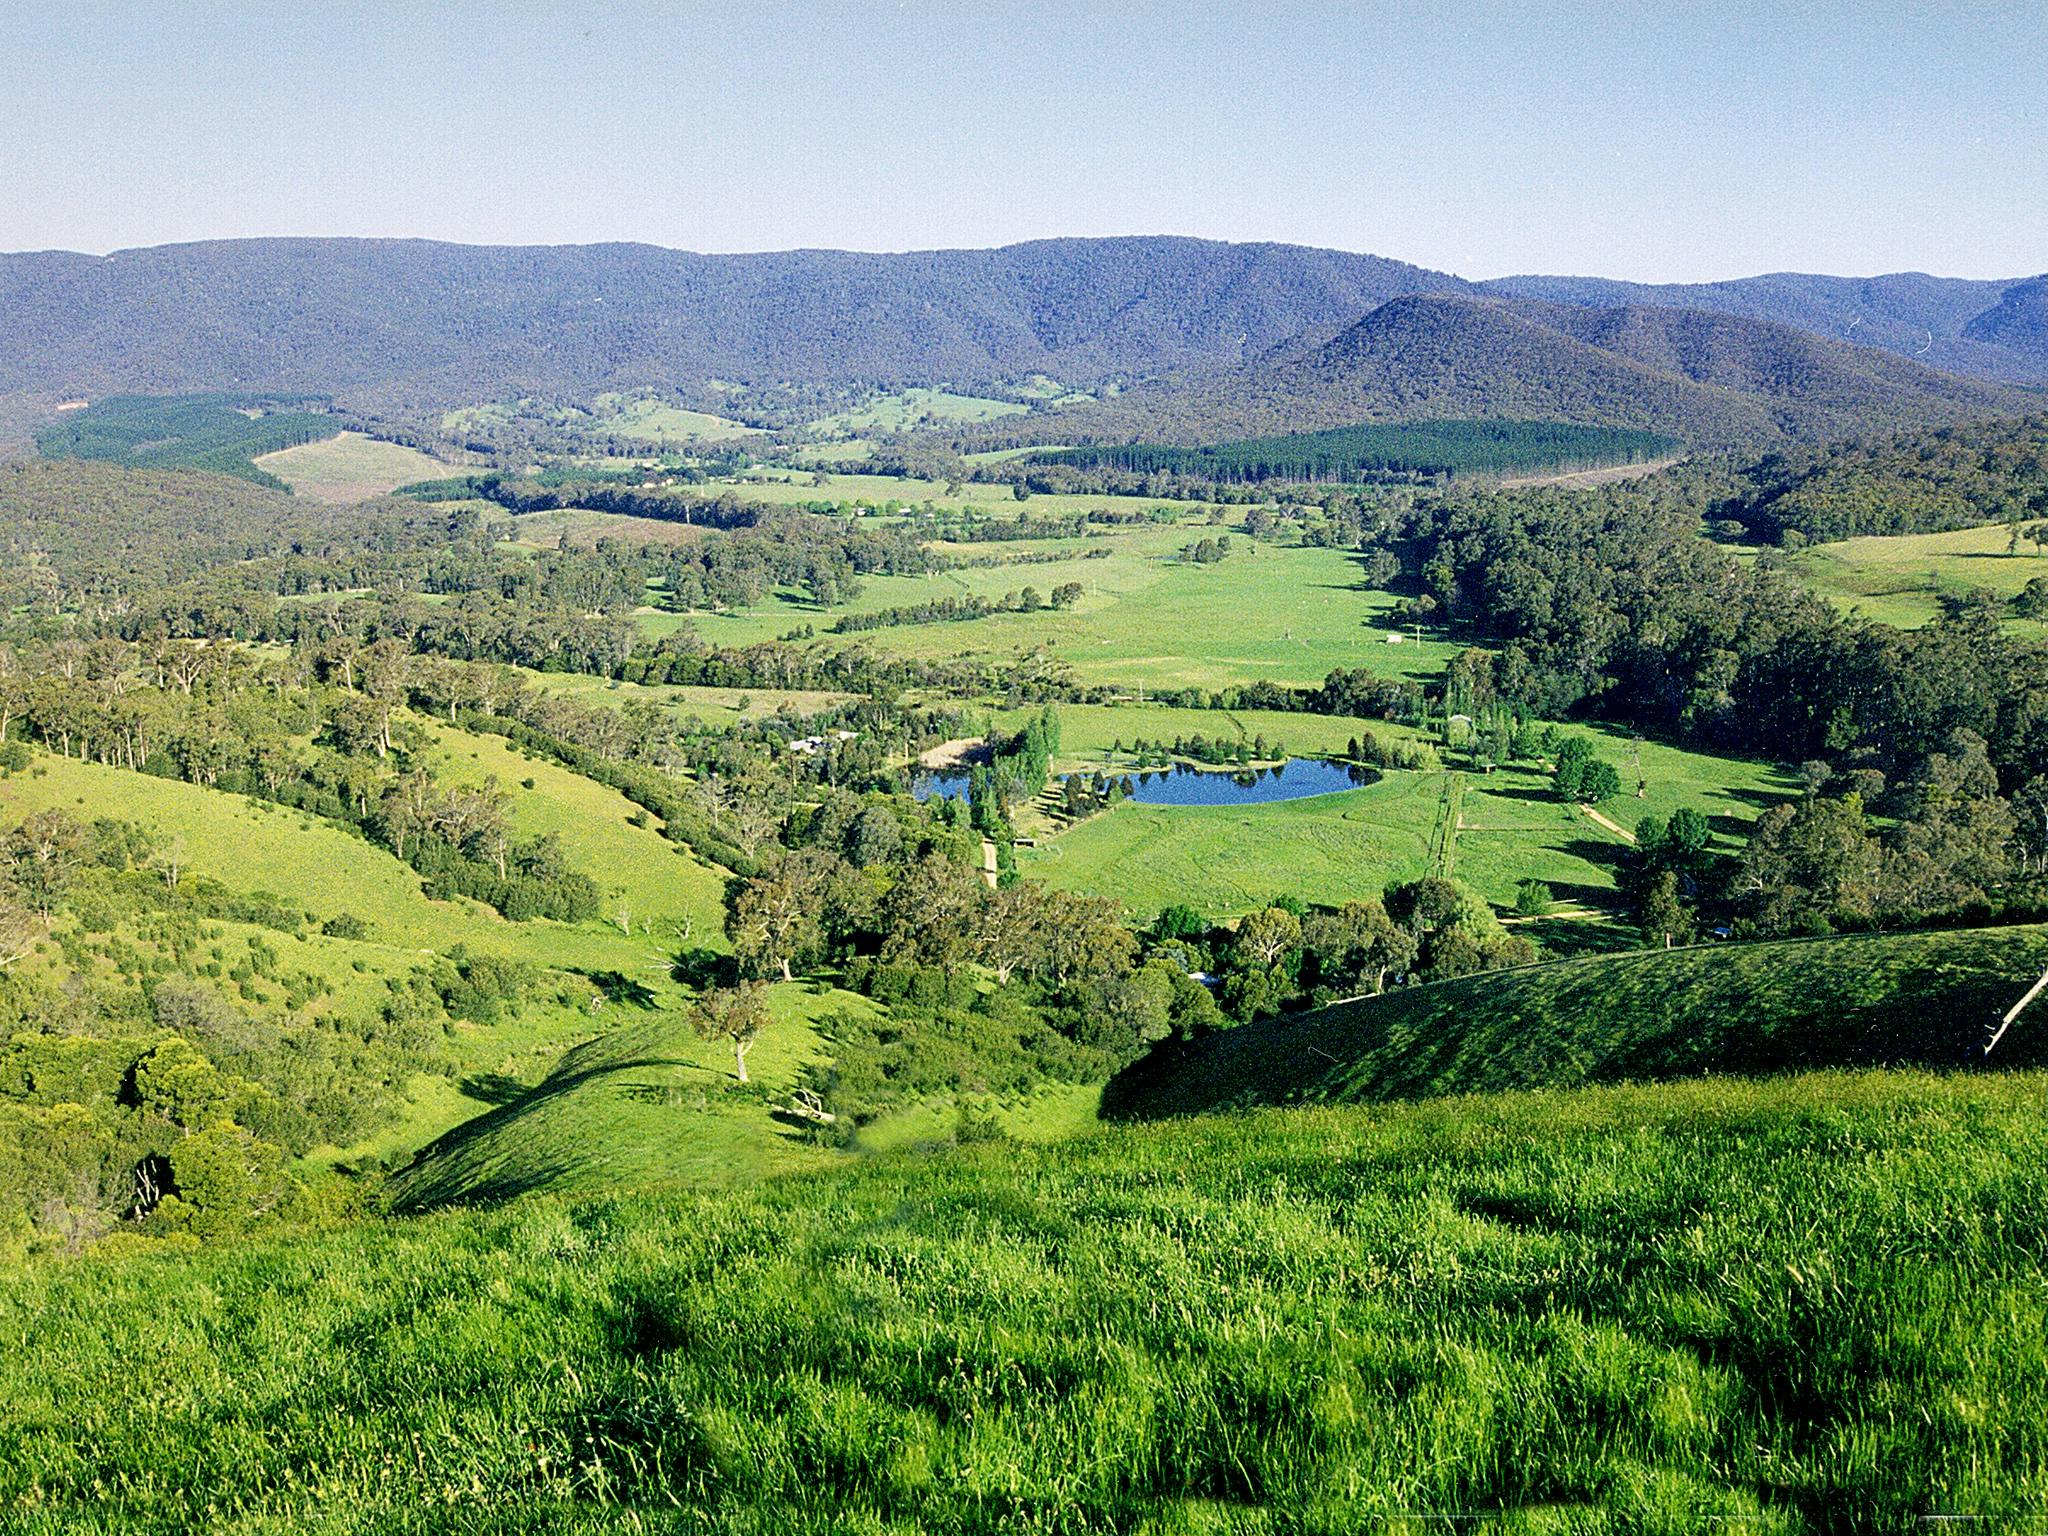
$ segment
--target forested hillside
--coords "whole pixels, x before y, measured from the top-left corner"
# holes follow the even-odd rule
[[[135,468],[192,468],[230,475],[282,490],[286,486],[254,465],[254,458],[334,436],[338,427],[331,416],[254,396],[202,395],[194,396],[116,396],[70,412],[38,435],[37,447],[46,457],[95,459]]]
[[[1974,281],[1908,273],[1862,278],[1799,273],[1777,273],[1722,282],[1695,284],[1643,284],[1601,278],[1528,275],[1494,279],[1478,285],[1491,293],[1606,309],[1628,305],[1682,308],[1782,323],[1826,337],[1890,351],[1930,366],[1979,377],[2025,383],[2048,383],[2048,336],[2039,323],[2043,279]]]
[[[450,404],[537,392],[586,393],[617,385],[793,381],[848,384],[992,381],[1040,373],[1069,382],[1153,374],[1238,360],[1306,331],[1330,333],[1395,294],[1467,287],[1458,279],[1374,257],[1280,245],[1241,245],[1173,238],[1044,241],[1004,248],[887,255],[826,251],[711,256],[647,246],[481,247],[415,241],[255,240],[147,248],[100,258],[59,252],[0,256],[0,392],[102,393],[263,387],[316,390],[359,401],[431,399]]]
[[[112,617],[113,607],[92,607],[245,560],[290,554],[333,555],[344,569],[367,570],[376,550],[409,547],[425,530],[446,530],[450,515],[406,501],[370,509],[337,509],[303,502],[240,478],[188,470],[129,470],[94,460],[62,459],[0,463],[0,606],[60,610],[77,606],[96,618]]]
[[[2048,414],[1862,440],[1769,456],[1741,471],[1741,487],[1716,513],[1744,523],[1755,536],[1775,541],[1833,541],[1861,536],[1930,533],[1991,523],[2012,524],[2015,547],[2038,520],[2048,536]]]
[[[1450,295],[1416,295],[1391,301],[1322,346],[1289,345],[1210,384],[1139,387],[1107,402],[982,428],[979,439],[1203,443],[1316,427],[1453,418],[1561,421],[1667,433],[1696,446],[1745,447],[2023,411],[2039,402],[2025,392],[1942,374],[1881,352],[1832,343],[1785,326],[1692,312],[1641,308],[1606,310]]]
[[[1477,420],[1352,427],[1187,448],[1158,445],[1110,445],[1059,450],[1033,456],[1030,462],[1106,468],[1134,475],[1163,473],[1216,484],[1240,484],[1267,481],[1366,481],[1382,477],[1484,474],[1636,463],[1674,453],[1679,441],[1656,433],[1535,421],[1518,422]]]

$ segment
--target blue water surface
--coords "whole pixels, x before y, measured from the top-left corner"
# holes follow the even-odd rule
[[[1135,791],[1130,798],[1140,804],[1180,806],[1237,806],[1287,801],[1343,791],[1372,782],[1375,776],[1370,769],[1313,758],[1294,758],[1272,768],[1231,771],[1195,768],[1183,765],[1128,774]],[[920,801],[935,796],[962,798],[969,792],[970,774],[962,772],[921,773],[913,780],[913,792]]]

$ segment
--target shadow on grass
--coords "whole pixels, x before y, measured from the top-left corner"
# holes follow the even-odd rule
[[[520,1092],[453,1128],[418,1151],[410,1162],[392,1178],[396,1193],[390,1208],[399,1213],[415,1213],[450,1205],[493,1205],[555,1182],[585,1161],[574,1157],[522,1158],[516,1166],[478,1172],[472,1155],[492,1138],[512,1131],[526,1117],[564,1095],[611,1078],[655,1068],[693,1068],[697,1063],[669,1057],[635,1056],[631,1059],[564,1071],[559,1069],[537,1086]]]
[[[458,1088],[465,1096],[491,1106],[501,1106],[511,1103],[529,1091],[528,1086],[515,1077],[505,1073],[487,1072],[466,1076],[459,1081]]]
[[[1548,957],[1562,960],[1634,950],[1640,943],[1636,930],[1610,921],[1560,918],[1553,917],[1533,920],[1517,926],[1515,931],[1537,943]]]
[[[658,1002],[655,993],[643,983],[615,970],[597,971],[579,969],[574,972],[588,979],[608,1004],[630,1006],[642,1009],[653,1009]]]
[[[1989,1030],[2048,962],[2048,926],[2022,926],[1707,945],[1596,955],[1425,985],[1165,1045],[1117,1075],[1103,1093],[1104,1119],[1147,1119],[1285,1103],[1381,1102],[1448,1095],[1697,1077],[1897,1066],[2001,1072],[2048,1067],[2048,1029],[2008,1035],[1992,1058],[1984,1053]]]
[[[1608,907],[1618,900],[1616,893],[1612,888],[1592,885],[1581,882],[1546,879],[1542,881],[1549,889],[1554,901],[1574,903],[1588,908],[1599,909]]]
[[[671,978],[681,984],[699,990],[731,984],[737,979],[737,967],[733,957],[702,946],[677,953],[673,958],[670,970]]]
[[[1572,837],[1553,845],[1558,853],[1581,860],[1598,868],[1613,869],[1631,849],[1631,845],[1613,837],[1599,839]],[[1614,900],[1612,893],[1581,886],[1575,888],[1584,893],[1581,898],[1596,904]],[[1553,890],[1561,894],[1574,888],[1564,884],[1554,884]]]

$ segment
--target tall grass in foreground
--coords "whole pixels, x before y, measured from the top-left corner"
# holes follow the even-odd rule
[[[230,1249],[156,1254],[108,1249],[0,1276],[0,1525],[16,1531],[1263,1531],[1442,1530],[1441,1515],[1494,1512],[1508,1531],[1900,1531],[1928,1512],[2006,1521],[2048,1507],[2047,1077],[1870,1073],[1521,1094],[1384,1108],[1308,1109],[1111,1130],[1052,1148],[984,1147],[932,1160],[893,1159],[735,1194],[525,1202]]]

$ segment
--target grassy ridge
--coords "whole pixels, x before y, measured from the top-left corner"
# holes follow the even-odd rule
[[[2032,926],[1700,947],[1585,958],[1412,989],[1221,1033],[1137,1064],[1105,1094],[1105,1112],[1129,1116],[1178,1114],[1273,1103],[1360,1102],[1612,1081],[1906,1063],[1953,1067],[1980,1065],[1991,1027],[2048,964],[2048,927]],[[2048,1065],[2048,1014],[2037,1013],[2016,1023],[1993,1064],[2007,1069]]]
[[[737,1087],[730,1047],[698,1039],[681,1012],[629,1000],[608,1010],[609,1032],[568,1051],[537,1085],[459,1125],[424,1148],[393,1182],[392,1202],[404,1210],[496,1201],[536,1189],[594,1191],[676,1182],[696,1187],[728,1186],[820,1164],[832,1157],[771,1113],[770,1103],[784,1101],[804,1065],[824,1053],[814,1022],[823,1014],[844,1009],[868,1011],[874,1006],[856,995],[778,985],[769,994],[773,1023],[748,1056],[752,1089]]]
[[[1520,1095],[1383,1109],[1319,1109],[1111,1130],[1046,1149],[981,1148],[938,1159],[893,1159],[734,1193],[571,1202],[549,1198],[241,1248],[142,1254],[117,1246],[0,1275],[0,1331],[36,1344],[0,1355],[0,1509],[21,1533],[599,1531],[1263,1532],[1437,1529],[1445,1516],[1511,1512],[1503,1531],[1697,1531],[1716,1518],[1762,1532],[1899,1530],[1931,1511],[2008,1522],[2048,1500],[2048,1302],[2039,1283],[2048,1229],[2037,1180],[2048,1151],[2048,1080],[1874,1073]]]

